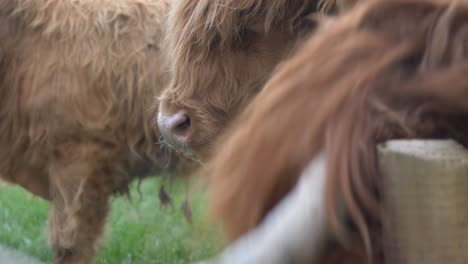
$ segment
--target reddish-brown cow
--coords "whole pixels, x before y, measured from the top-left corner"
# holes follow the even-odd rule
[[[376,262],[381,262],[379,232],[382,215],[379,197],[379,174],[375,147],[378,143],[395,138],[452,138],[468,147],[468,89],[466,79],[468,68],[468,4],[446,0],[379,0],[364,1],[326,28],[320,29],[286,65],[279,70],[236,122],[236,126],[220,139],[212,159],[203,172],[209,174],[213,216],[221,221],[229,239],[234,240],[257,226],[263,218],[291,189],[308,163],[322,150],[326,153],[326,199],[327,220],[338,239],[350,234],[363,246],[354,252],[362,257],[361,264],[369,257]],[[340,201],[344,202],[347,219],[342,219],[337,213]],[[333,257],[340,249],[335,247],[324,257]],[[347,263],[345,259],[339,258],[336,263]]]
[[[126,192],[128,184],[134,177],[156,173],[170,166],[171,155],[157,144],[158,134],[152,121],[157,109],[152,105],[165,84],[164,60],[160,51],[163,18],[170,8],[169,1],[139,0],[89,1],[35,0],[0,0],[0,175],[2,179],[19,185],[52,203],[50,215],[50,241],[55,253],[55,263],[91,263],[95,253],[98,239],[103,232],[106,218],[109,208],[109,198],[114,193]]]

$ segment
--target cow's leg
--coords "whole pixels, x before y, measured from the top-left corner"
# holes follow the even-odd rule
[[[50,213],[50,228],[49,226],[50,239],[55,255],[54,263],[59,264],[73,264],[77,263],[84,264],[92,263],[97,247],[98,241],[104,230],[106,218],[109,208],[109,199],[115,186],[112,173],[103,168],[98,168],[91,166],[97,162],[75,161],[70,164],[58,163],[53,165],[50,170],[52,182],[52,207]]]

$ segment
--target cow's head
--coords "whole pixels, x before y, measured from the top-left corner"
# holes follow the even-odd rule
[[[297,1],[285,0],[264,1],[252,0],[233,1],[221,0],[181,0],[176,2],[168,18],[166,48],[166,53],[170,59],[169,65],[170,83],[160,98],[160,107],[158,117],[158,125],[166,143],[187,154],[194,153],[200,154],[209,149],[210,144],[226,125],[251,99],[262,87],[279,63],[294,49],[302,35],[314,26],[314,21],[305,17],[315,11],[318,1],[312,0]]]

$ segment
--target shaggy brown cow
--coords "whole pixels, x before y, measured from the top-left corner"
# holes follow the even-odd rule
[[[169,15],[166,46],[170,59],[170,80],[169,85],[160,98],[161,103],[158,119],[158,124],[165,141],[178,150],[190,155],[195,153],[203,156],[209,149],[210,144],[231,119],[258,93],[277,65],[293,51],[307,31],[314,27],[314,20],[308,19],[317,9],[321,1],[325,8],[335,1],[302,0],[283,0],[267,1],[249,0],[237,1],[215,0],[182,0],[177,2]]]
[[[109,207],[109,197],[114,193],[125,192],[129,183],[134,177],[158,173],[170,165],[170,154],[157,144],[157,132],[152,121],[157,109],[151,106],[165,84],[164,61],[160,51],[163,18],[170,8],[169,1],[161,0],[70,1],[54,0],[0,0],[0,174],[2,179],[22,186],[34,194],[51,201],[50,224],[50,241],[55,253],[55,263],[91,263],[96,250],[97,241],[103,231]]]
[[[237,126],[220,140],[214,156],[203,172],[209,174],[213,217],[221,221],[228,238],[234,240],[257,226],[266,214],[289,192],[308,163],[322,150],[326,155],[326,196],[327,220],[339,241],[353,233],[350,238],[361,242],[362,250],[353,249],[363,258],[359,263],[364,263],[366,258],[378,263],[381,259],[379,240],[380,221],[383,217],[379,197],[379,176],[375,145],[393,138],[451,138],[468,147],[468,87],[467,83],[468,63],[468,6],[466,2],[446,0],[378,0],[364,1],[326,28],[318,30],[303,47],[271,80],[237,121]],[[349,218],[343,219],[337,213],[342,200]],[[340,248],[333,248],[323,257],[332,257]],[[339,257],[336,263],[348,263]]]

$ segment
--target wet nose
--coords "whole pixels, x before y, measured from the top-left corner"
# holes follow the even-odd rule
[[[160,112],[158,114],[158,124],[160,131],[162,135],[168,143],[172,144],[181,145],[187,144],[188,142],[191,130],[192,121],[189,115],[184,111],[180,111],[173,114],[167,115]]]

